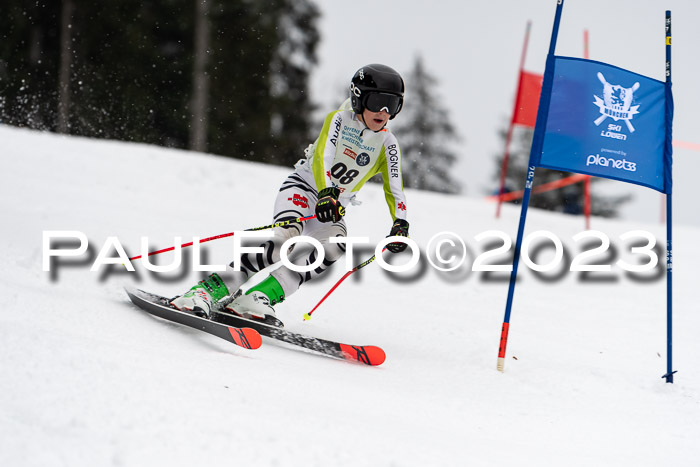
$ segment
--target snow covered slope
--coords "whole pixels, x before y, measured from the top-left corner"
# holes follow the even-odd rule
[[[338,264],[320,281],[307,285],[277,309],[290,330],[351,343],[381,345],[388,355],[385,364],[374,369],[295,350],[267,341],[256,351],[244,350],[214,337],[156,319],[130,305],[122,286],[133,285],[167,295],[184,291],[200,277],[196,272],[153,274],[136,261],[134,274],[120,267],[89,269],[108,237],[116,237],[131,256],[139,253],[143,235],[152,249],[171,246],[179,235],[183,242],[269,223],[277,186],[288,173],[287,169],[143,145],[89,140],[0,126],[2,148],[0,289],[4,305],[0,319],[0,466],[278,465],[283,466],[567,465],[698,466],[700,429],[699,312],[696,298],[699,230],[677,226],[674,233],[675,384],[665,384],[665,282],[663,274],[644,281],[615,267],[610,273],[589,275],[557,270],[541,278],[523,266],[515,297],[505,374],[495,370],[507,285],[502,276],[469,271],[474,259],[495,237],[478,243],[474,236],[495,229],[515,237],[520,209],[507,205],[500,220],[494,220],[494,206],[481,200],[409,191],[411,235],[424,253],[417,271],[389,275],[375,262],[343,283],[307,323],[301,318],[343,274],[343,264]],[[360,194],[363,205],[348,210],[349,235],[370,237],[373,246],[388,233],[390,221],[379,186],[367,186]],[[82,257],[62,259],[49,273],[42,270],[42,231],[82,231],[90,241],[90,250]],[[459,235],[468,245],[467,265],[453,272],[439,272],[424,259],[431,236],[444,231]],[[568,261],[583,248],[571,238],[584,229],[580,218],[530,210],[526,234],[547,229],[563,241]],[[612,264],[618,257],[634,262],[619,234],[646,229],[664,244],[663,227],[594,219],[592,227],[609,235],[616,254],[596,256],[598,262]],[[231,239],[207,243],[204,262],[225,265],[232,253]],[[354,264],[372,255],[371,249],[356,251]],[[552,250],[544,250],[536,262],[545,264]],[[506,254],[492,262],[508,264]]]

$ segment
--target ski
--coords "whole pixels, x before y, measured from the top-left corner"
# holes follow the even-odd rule
[[[262,339],[260,333],[250,327],[228,325],[213,321],[180,311],[170,306],[167,298],[136,289],[124,288],[133,304],[145,311],[157,317],[203,331],[247,349],[257,349],[262,345]]]
[[[378,346],[369,346],[351,345],[291,332],[276,326],[243,318],[220,309],[214,311],[213,320],[231,326],[246,326],[256,330],[263,336],[333,357],[350,361],[354,361],[373,366],[381,365],[385,360],[386,356],[384,351]]]
[[[127,293],[134,304],[148,312],[165,319],[196,328],[240,345],[235,339],[239,332],[243,332],[246,338],[241,341],[244,348],[259,348],[263,336],[333,357],[349,361],[354,361],[373,366],[381,365],[385,360],[385,352],[378,346],[369,346],[351,345],[291,332],[279,327],[253,320],[243,318],[222,310],[215,310],[211,321],[206,319],[177,310],[169,305],[170,299],[162,296],[135,289],[126,289]],[[250,347],[244,344],[251,344]]]

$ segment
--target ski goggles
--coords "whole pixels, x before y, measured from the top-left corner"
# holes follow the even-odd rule
[[[371,92],[366,95],[364,101],[364,107],[372,112],[377,112],[384,111],[394,117],[401,109],[403,101],[401,96],[394,94],[382,92]]]

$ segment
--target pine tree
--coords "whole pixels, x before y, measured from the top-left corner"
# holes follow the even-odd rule
[[[317,7],[308,0],[279,0],[264,2],[240,0],[215,2],[209,11],[212,23],[211,101],[208,137],[210,152],[283,165],[290,165],[301,157],[310,137],[310,113],[313,109],[308,97],[307,87],[310,70],[316,61],[315,49],[319,39],[316,23],[319,13]]]
[[[274,148],[273,153],[279,158],[278,163],[285,165],[292,165],[302,157],[303,149],[315,139],[317,128],[312,125],[312,115],[316,106],[311,102],[308,87],[310,73],[317,61],[316,48],[320,40],[320,34],[315,26],[320,14],[316,5],[311,0],[285,0],[279,2],[280,10],[277,26],[277,46],[270,64],[270,91],[274,101],[270,114],[270,142]]]
[[[534,129],[516,125],[513,135],[505,184],[505,192],[523,190],[527,173],[530,150]],[[530,200],[529,206],[547,210],[577,215],[583,213],[584,205],[584,188],[583,183],[577,183],[557,189],[540,193],[533,193]],[[619,209],[624,203],[631,200],[631,195],[611,196],[602,195],[594,187],[604,179],[593,177],[591,181],[591,214],[603,217],[617,217]],[[566,172],[541,168],[537,168],[535,175],[535,186],[559,180],[574,174]],[[498,193],[498,189],[503,158],[503,153],[496,157],[496,165],[494,173],[495,186],[494,193]],[[500,137],[505,141],[506,135],[506,128],[499,130]],[[513,204],[520,204],[520,200],[513,200]]]
[[[309,74],[316,60],[315,49],[319,39],[317,27],[318,9],[311,0],[207,0],[208,11],[195,15],[195,6],[206,0],[108,0],[86,6],[74,0],[51,2],[28,2],[20,0],[4,0],[0,22],[0,122],[50,131],[62,130],[77,135],[143,142],[181,148],[190,148],[190,140],[206,141],[208,151],[217,154],[287,165],[299,159],[310,139],[310,114],[313,110],[307,90]],[[75,3],[70,20],[70,46],[60,43],[62,6]],[[197,19],[207,19],[208,44],[199,44],[200,61],[195,63],[196,49],[195,32]],[[193,99],[193,88],[209,93]],[[205,124],[206,128],[193,128],[192,118]],[[201,60],[201,48],[206,48],[207,60]]]
[[[449,119],[448,113],[434,93],[438,82],[425,68],[422,58],[417,56],[413,69],[406,77],[406,89],[404,106],[397,120],[397,125],[394,131],[400,144],[402,155],[402,167],[404,187],[447,193],[458,193],[461,188],[459,182],[452,178],[450,174],[457,157],[449,147],[448,143],[459,139],[455,129]]]
[[[192,95],[190,101],[190,123],[189,148],[196,151],[207,152],[208,110],[210,99],[210,82],[208,66],[209,62],[209,53],[211,45],[211,22],[209,16],[210,3],[206,0],[195,0],[193,61],[192,80]]]
[[[61,2],[46,2],[42,4],[17,0],[3,0],[0,24],[0,123],[47,130],[56,128],[56,111],[59,100],[58,96],[59,54]]]

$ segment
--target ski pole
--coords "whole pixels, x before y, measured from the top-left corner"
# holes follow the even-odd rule
[[[288,225],[292,223],[300,223],[314,218],[317,216],[314,215],[306,217],[301,217],[268,225],[246,229],[244,231],[256,231],[269,229]],[[202,239],[198,243],[203,243],[218,239],[229,237],[234,235],[235,232],[230,232],[228,233],[222,234]],[[150,256],[174,250],[174,246],[148,253],[147,256]],[[185,248],[193,245],[193,242],[189,242],[181,245],[181,248]],[[128,259],[131,261],[142,258],[142,254]]]
[[[316,215],[312,215],[307,217],[301,217],[294,219],[279,222],[274,224],[246,229],[244,231],[253,231],[264,230],[288,225],[292,223],[299,223],[316,218]]]
[[[342,277],[324,296],[312,310],[304,315],[304,320],[310,320],[311,316],[314,312],[325,300],[346,278],[358,270],[366,266],[374,261],[377,255],[373,255],[372,257],[360,264],[354,267],[354,268],[347,272]],[[382,251],[382,254],[386,249],[385,247]]]

